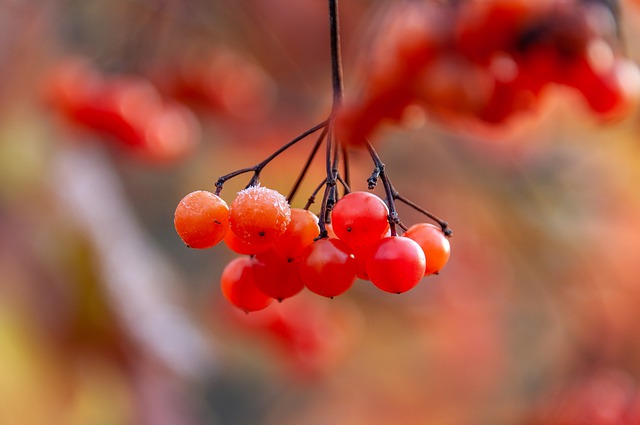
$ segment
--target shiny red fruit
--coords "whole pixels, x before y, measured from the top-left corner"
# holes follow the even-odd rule
[[[257,286],[255,282],[253,270],[254,260],[250,257],[238,257],[227,264],[222,273],[220,281],[223,296],[234,306],[246,312],[258,311],[263,309],[273,302],[273,299],[262,292]]]
[[[345,292],[352,286],[357,277],[357,263],[352,249],[344,242],[338,239],[324,238],[315,242],[305,250],[299,264],[299,271],[301,279],[309,290],[319,295],[332,298]]]
[[[366,263],[366,269],[369,279],[375,286],[384,291],[397,294],[405,292],[415,287],[424,276],[426,264],[425,256],[420,246],[414,241],[403,236],[390,236],[377,241],[370,249],[370,253]]]

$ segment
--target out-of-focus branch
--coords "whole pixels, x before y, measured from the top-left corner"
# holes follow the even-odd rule
[[[201,376],[203,369],[212,369],[214,358],[209,345],[194,319],[171,298],[177,289],[180,278],[170,266],[170,261],[159,251],[142,231],[127,203],[120,181],[100,149],[87,145],[59,151],[53,162],[51,183],[61,206],[87,236],[96,254],[99,270],[111,303],[123,324],[143,351],[162,362],[174,372],[187,377]]]

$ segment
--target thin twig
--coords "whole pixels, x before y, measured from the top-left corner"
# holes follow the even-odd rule
[[[385,190],[387,205],[388,203],[389,212],[388,219],[390,227],[391,236],[397,236],[396,224],[398,223],[398,215],[395,206],[394,199],[394,192],[392,184],[385,171],[385,166],[384,164],[370,142],[367,140],[367,147],[376,168],[379,172],[378,176],[382,182]]]
[[[327,127],[325,127],[319,136],[314,145],[311,152],[308,157],[289,194],[287,197],[287,201],[291,204],[293,198],[297,192],[303,180],[306,175],[315,156],[326,136],[327,132]]]
[[[237,170],[220,177],[215,184],[216,190],[215,194],[219,195],[223,187],[224,183],[230,179],[242,174],[250,172],[255,173],[248,185],[249,186],[255,185],[258,181],[259,175],[263,168],[267,165],[274,159],[286,150],[300,141],[322,128],[326,127],[329,121],[330,120],[326,120],[309,129],[296,137],[292,140],[281,147],[269,156],[259,163],[251,167],[248,167]]]
[[[445,236],[450,237],[452,236],[453,232],[448,226],[447,222],[439,218],[423,208],[401,195],[399,194],[397,190],[393,189],[393,197],[394,199],[402,202],[435,221],[441,228]]]
[[[331,49],[331,65],[332,77],[333,99],[333,106],[332,113],[333,113],[341,106],[344,91],[343,86],[343,81],[342,60],[340,44],[340,34],[338,8],[338,0],[329,0],[330,41]]]
[[[309,197],[303,209],[307,210],[309,209],[311,205],[315,203],[315,199],[318,193],[326,183],[327,182],[326,178],[317,186]]]

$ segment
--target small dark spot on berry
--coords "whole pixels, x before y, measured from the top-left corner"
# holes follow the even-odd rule
[[[265,232],[264,231],[260,231],[259,233],[258,231],[258,235],[261,237],[264,237],[265,236]]]
[[[352,228],[351,227],[347,227],[346,231],[349,232],[353,231],[352,230]]]
[[[222,223],[218,220],[214,220],[214,223],[219,225]]]
[[[283,300],[283,298],[278,298],[277,300],[280,304]]]

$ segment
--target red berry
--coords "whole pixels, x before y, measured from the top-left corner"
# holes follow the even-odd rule
[[[370,192],[359,191],[347,194],[337,202],[331,214],[333,230],[338,237],[340,239],[352,246],[362,246],[373,242],[383,237],[389,228],[388,216],[389,212],[388,208],[382,199]]]
[[[211,192],[199,190],[186,195],[179,203],[175,211],[174,218],[174,225],[178,234],[187,246],[191,248],[202,249],[209,248],[220,242],[226,234],[229,227],[229,208],[224,200]]]
[[[305,287],[298,273],[298,262],[290,260],[281,256],[272,248],[256,255],[253,265],[254,273],[254,277],[257,287],[265,294],[279,301],[289,298],[299,293]]]
[[[437,273],[445,266],[449,259],[450,255],[450,245],[449,241],[443,233],[440,227],[427,223],[420,223],[412,226],[402,235],[417,242],[424,252],[426,259],[425,275]]]
[[[273,242],[284,233],[291,219],[290,207],[285,197],[275,190],[260,186],[252,186],[239,192],[230,207],[230,222],[231,230],[244,242],[261,245]]]
[[[248,243],[242,240],[232,231],[228,231],[224,236],[223,241],[228,248],[235,252],[239,254],[248,255],[254,255],[267,250],[273,246],[269,243],[263,244],[256,244]]]
[[[355,257],[357,261],[357,274],[358,278],[365,280],[369,280],[368,274],[366,270],[366,264],[367,260],[371,254],[371,249],[375,242],[374,243],[358,247],[353,247]]]
[[[424,254],[421,248],[414,240],[401,236],[389,236],[378,241],[371,247],[366,264],[366,269],[369,279],[375,286],[384,291],[397,294],[405,292],[413,288],[424,276],[426,263]]]
[[[327,232],[327,237],[332,238],[338,238],[334,231],[333,230],[333,225],[330,223],[325,223],[325,229]]]
[[[222,273],[221,278],[221,289],[224,296],[231,304],[247,312],[257,311],[265,308],[274,300],[262,292],[257,286],[255,282],[253,270],[254,260],[250,257],[238,257],[227,264]]]
[[[291,220],[284,234],[274,242],[274,250],[281,256],[290,259],[296,259],[300,257],[307,246],[311,245],[319,235],[320,231],[318,223],[318,217],[310,211],[293,207],[291,210]]]
[[[302,280],[308,289],[316,294],[332,298],[345,292],[352,286],[357,277],[357,263],[352,250],[346,243],[338,239],[324,238],[315,242],[306,249],[299,263],[299,272]]]

